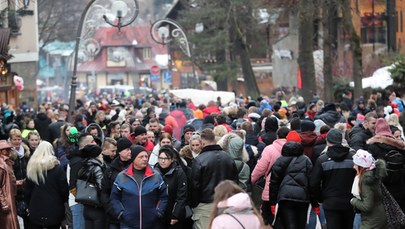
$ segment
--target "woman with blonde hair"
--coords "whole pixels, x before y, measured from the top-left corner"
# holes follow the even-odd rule
[[[55,156],[54,157],[53,146],[48,142],[42,141],[38,146],[28,163],[27,168],[27,179],[24,190],[25,200],[28,205],[28,209],[31,229],[37,229],[41,228],[56,229],[60,227],[65,215],[64,203],[67,202],[69,193],[67,179],[64,170]]]
[[[234,181],[226,180],[221,182],[217,185],[215,189],[214,200],[214,207],[211,213],[210,219],[209,228],[213,229],[220,228],[237,228],[254,229],[263,228],[264,224],[262,219],[259,213],[255,208],[248,194],[243,191]]]

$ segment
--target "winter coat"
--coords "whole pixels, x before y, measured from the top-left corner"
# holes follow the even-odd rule
[[[223,137],[218,143],[224,150],[224,151],[228,153],[234,161],[238,172],[239,184],[242,189],[247,190],[247,187],[248,181],[250,177],[250,169],[248,165],[243,161],[245,160],[243,159],[248,160],[248,155],[246,155],[246,151],[244,149],[244,143],[242,139],[234,133],[231,133],[224,136]]]
[[[360,195],[361,199],[353,198],[350,203],[357,209],[361,211],[361,220],[360,229],[369,229],[373,228],[378,229],[382,229],[386,228],[387,224],[385,210],[382,200],[381,185],[381,179],[387,175],[387,173],[384,161],[378,160],[376,163],[376,168],[373,170],[367,170],[363,175],[361,181],[361,191]]]
[[[332,110],[330,110],[326,112],[315,116],[315,119],[319,119],[321,120],[330,127],[333,128],[335,124],[340,122],[341,123],[345,123],[345,119],[341,114],[336,111]]]
[[[56,225],[61,223],[65,217],[65,210],[64,205],[68,200],[69,193],[67,180],[65,172],[62,166],[56,165],[46,172],[45,182],[38,185],[28,179],[25,185],[25,198],[30,213],[29,217],[31,222],[37,225],[48,226]]]
[[[405,142],[397,139],[392,138],[385,136],[374,136],[367,141],[369,151],[375,159],[381,159],[386,160],[385,155],[392,150],[396,150],[403,155],[403,160],[405,157]],[[396,176],[400,178],[397,180],[391,171],[388,174],[387,178],[383,180],[384,184],[388,190],[397,201],[401,208],[405,210],[405,192],[403,191],[405,188],[405,161],[402,161],[402,169],[398,172],[403,175]]]
[[[131,166],[120,173],[119,173],[114,183],[110,197],[110,201],[115,218],[119,219],[121,227],[130,228],[154,229],[157,220],[162,217],[167,206],[168,198],[168,191],[167,186],[159,173],[148,166],[146,168],[144,178],[141,184],[138,184],[134,177],[133,166]]]
[[[28,146],[23,143],[21,143],[21,147],[22,147],[24,151],[24,155],[20,158],[16,153],[17,152],[12,152],[15,153],[16,157],[14,161],[13,169],[16,180],[22,180],[26,178],[28,161],[29,161],[31,154]],[[22,188],[18,187],[17,191],[16,200],[21,202],[24,198],[24,192]]]
[[[277,118],[273,117],[268,117],[265,122],[264,131],[266,132],[259,137],[262,139],[262,140],[267,146],[271,144],[277,139],[277,136],[276,131],[278,130],[278,126],[279,127]]]
[[[286,142],[286,139],[277,139],[272,144],[268,146],[264,149],[261,157],[257,163],[251,175],[251,178],[252,184],[256,183],[259,178],[263,176],[266,176],[265,186],[263,191],[262,194],[262,200],[267,201],[269,201],[269,192],[270,176],[269,172],[270,172],[272,167],[276,161],[281,155],[281,151],[283,146]]]
[[[315,164],[317,159],[325,149],[327,145],[326,140],[326,134],[319,136],[318,137],[313,147],[313,155],[311,159],[311,163],[312,162],[314,166]]]
[[[357,125],[358,126],[353,127],[349,134],[349,146],[355,150],[356,151],[359,149],[363,149],[367,151],[368,150],[368,146],[366,143],[369,138],[373,137],[373,133],[369,130],[364,128],[365,127],[361,124]]]
[[[89,158],[84,160],[82,164],[82,168],[78,171],[77,179],[84,180],[90,183],[95,185],[97,187],[99,194],[103,188],[102,184],[103,174],[103,170],[104,170],[102,162],[95,158]]]
[[[311,161],[315,162],[313,159],[313,147],[315,144],[318,136],[317,136],[315,132],[311,131],[307,131],[299,134],[301,138],[301,143],[304,148],[304,154],[311,159]]]
[[[190,185],[191,201],[191,207],[196,207],[200,203],[213,203],[214,191],[215,187],[223,180],[232,180],[238,183],[238,174],[236,166],[234,161],[229,154],[225,153],[222,148],[218,145],[208,145],[203,148],[198,157],[193,160],[191,175],[192,180]]]
[[[261,228],[260,218],[252,212],[252,207],[250,198],[248,194],[244,193],[237,193],[226,200],[219,202],[216,208],[223,209],[220,214],[215,217],[212,222],[211,229],[236,228],[241,228],[241,223],[245,229],[256,229]],[[237,218],[240,222],[240,223],[234,219]]]
[[[178,163],[173,162],[171,167],[169,171],[164,174],[163,175],[162,170],[158,163],[155,168],[161,175],[168,186],[168,204],[162,219],[163,223],[167,227],[169,227],[171,219],[185,220],[185,208],[187,200],[187,179],[186,175],[181,167],[176,164]]]
[[[71,192],[75,193],[76,183],[78,175],[78,173],[82,166],[83,159],[81,156],[81,154],[77,146],[75,145],[74,144],[71,148],[67,157],[69,160],[70,173],[69,180],[69,190],[71,190]]]
[[[350,148],[339,145],[335,145],[328,148],[327,152],[319,157],[316,162],[313,169],[310,182],[312,198],[318,202],[323,204],[323,209],[340,210],[351,210],[350,199],[352,198],[351,189],[356,172],[353,168],[354,165],[353,160],[354,151],[350,151]]]
[[[13,162],[9,159],[6,163],[1,157],[0,160],[0,224],[2,228],[7,229],[19,229],[19,224],[17,218],[16,205],[15,201],[16,191],[17,193],[16,181],[11,164]],[[2,212],[7,209],[8,213],[4,213]]]
[[[312,164],[309,158],[303,154],[303,149],[301,144],[294,142],[288,142],[283,145],[281,156],[276,161],[271,169],[270,182],[270,204],[273,205],[281,201],[289,201],[310,203],[309,179],[312,168]],[[295,157],[297,159],[293,161]]]
[[[55,122],[50,124],[48,128],[49,136],[49,142],[51,143],[55,141],[55,139],[60,138],[61,134],[61,127],[66,124],[66,122],[62,120],[58,120]]]
[[[109,223],[113,222],[113,221],[118,224],[118,220],[113,217],[114,216],[112,207],[110,203],[110,196],[114,182],[119,173],[128,167],[130,164],[129,162],[125,163],[121,161],[119,157],[116,157],[105,170],[103,174],[102,185],[103,189],[101,191],[100,200],[106,212],[110,218]]]
[[[38,112],[36,119],[34,120],[35,126],[41,138],[41,140],[44,140],[50,142],[50,134],[48,129],[49,125],[53,122],[51,120],[45,113],[41,112],[39,114]]]
[[[221,114],[221,110],[216,106],[210,106],[203,109],[203,117],[205,117],[212,114],[212,113]]]

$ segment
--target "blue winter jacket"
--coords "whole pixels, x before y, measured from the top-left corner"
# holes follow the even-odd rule
[[[156,223],[164,214],[168,200],[168,193],[167,186],[160,174],[149,167],[146,167],[144,178],[139,186],[138,185],[133,175],[133,167],[131,166],[120,173],[119,173],[114,183],[110,197],[110,202],[112,206],[114,215],[119,219],[121,228],[126,228],[143,229],[154,228]]]

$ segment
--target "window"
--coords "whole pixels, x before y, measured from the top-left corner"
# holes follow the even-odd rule
[[[369,12],[365,12],[361,18],[361,39],[362,43],[381,43],[386,44],[387,28],[385,16],[385,13],[381,13],[377,12],[373,14]]]
[[[143,59],[151,59],[152,57],[152,52],[151,48],[144,48],[143,51]]]

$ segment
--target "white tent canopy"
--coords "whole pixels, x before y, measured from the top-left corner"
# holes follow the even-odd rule
[[[176,90],[170,90],[170,93],[172,93],[177,97],[183,99],[191,99],[193,103],[197,106],[201,104],[203,104],[207,105],[209,101],[216,101],[218,96],[219,98],[220,96],[222,104],[227,104],[230,102],[235,102],[235,95],[233,92],[219,91],[209,91],[193,89],[180,89]]]
[[[394,67],[394,65],[390,65],[392,66],[388,66],[380,68],[375,71],[371,77],[363,78],[362,80],[362,84],[363,88],[369,88],[367,87],[375,88],[379,88],[384,89],[389,86],[393,84],[393,79],[391,78],[391,74],[388,70]],[[349,83],[349,86],[354,87],[354,83],[353,81]]]

